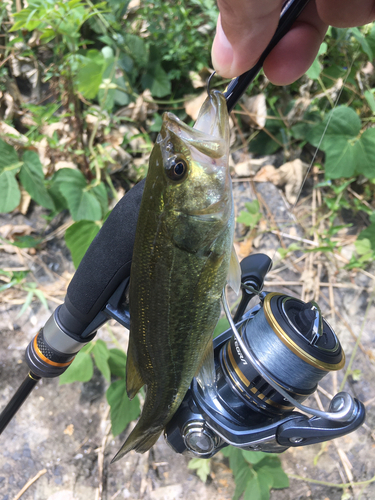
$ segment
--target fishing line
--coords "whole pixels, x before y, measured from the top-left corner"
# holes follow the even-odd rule
[[[294,211],[300,199],[303,188],[314,164],[321,145],[325,136],[341,96],[346,82],[351,72],[354,62],[358,56],[359,52],[358,51],[356,55],[352,60],[337,96],[329,117],[318,144],[316,148],[309,166],[305,174],[300,187],[296,200],[290,209],[290,213],[294,215]],[[271,259],[272,265],[274,261],[279,246],[275,250]]]

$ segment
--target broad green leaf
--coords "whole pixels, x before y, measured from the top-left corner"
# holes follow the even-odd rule
[[[149,68],[147,73],[142,77],[141,82],[144,89],[149,88],[153,96],[161,98],[166,96],[171,93],[171,83],[166,72],[164,70],[160,64],[156,64]]]
[[[107,213],[108,211],[108,197],[105,185],[104,183],[100,183],[100,184],[92,188],[91,191],[95,196],[99,202],[101,207],[102,213],[103,215]]]
[[[258,476],[254,476],[248,480],[246,486],[244,493],[243,499],[246,500],[267,500],[269,499],[269,495],[268,493],[268,497],[263,497],[259,482]]]
[[[313,80],[317,80],[319,78],[322,68],[322,66],[320,62],[319,61],[319,57],[317,56],[310,67],[306,72],[307,77]]]
[[[87,99],[91,99],[95,98],[98,92],[100,84],[102,83],[103,75],[106,65],[106,63],[103,54],[97,50],[93,49],[88,51],[86,55],[82,60],[80,64],[80,68],[77,74],[76,79],[78,91]]]
[[[372,249],[375,250],[375,223],[371,223],[370,225],[359,234],[357,240],[356,245],[359,244],[359,241],[367,239],[370,243]],[[367,245],[367,244],[368,243],[364,244]]]
[[[359,117],[353,109],[343,106],[341,106],[327,114],[322,123],[314,127],[306,137],[314,146],[318,147],[326,153],[325,168],[326,177],[332,179],[343,177],[350,177],[356,172],[358,149],[357,142],[361,127],[361,122]],[[372,150],[367,142],[362,149],[361,153],[367,158],[367,151]],[[362,169],[368,166],[363,164]]]
[[[23,165],[20,171],[19,176],[21,182],[23,186],[30,195],[32,199],[42,206],[51,210],[55,209],[54,203],[44,184],[44,175],[41,163],[38,154],[33,151],[25,151],[23,158]]]
[[[325,152],[325,146],[327,149],[331,142],[338,137],[353,138],[359,134],[361,127],[361,120],[355,111],[351,108],[344,106],[340,106],[331,111],[325,116],[324,120],[312,129],[311,130],[307,138],[313,145],[317,147],[322,137],[321,149]],[[325,131],[324,137],[322,136]],[[326,128],[328,123],[328,128]]]
[[[145,40],[135,35],[129,34],[125,34],[125,44],[127,48],[129,54],[139,67],[144,67],[147,63],[148,55]]]
[[[75,223],[67,229],[65,235],[65,239],[67,246],[71,252],[74,266],[77,268],[92,241],[100,230],[100,227],[97,223],[90,221],[83,220]]]
[[[109,351],[105,342],[99,339],[95,343],[92,353],[94,357],[95,364],[101,372],[104,377],[109,382],[111,378],[111,373],[109,365],[108,366]]]
[[[78,381],[81,382],[87,382],[92,378],[93,374],[93,362],[91,357],[88,353],[80,351],[75,358],[73,362],[63,374],[59,378],[59,385],[61,385]]]
[[[317,57],[316,58],[309,69],[306,73],[306,74],[310,79],[317,80],[319,77],[322,69],[322,65],[319,61],[319,56],[326,53],[327,49],[327,43],[323,42],[320,46]]]
[[[251,464],[257,464],[261,461],[266,457],[268,456],[268,454],[263,452],[259,452],[242,450],[242,454],[246,461]]]
[[[19,162],[18,155],[14,148],[2,140],[0,138],[0,173],[5,167],[9,167]]]
[[[375,128],[370,128],[365,130],[361,136],[354,146],[354,153],[356,160],[356,166],[357,164],[356,173],[358,174],[362,174],[368,178],[372,178],[375,177]]]
[[[0,172],[0,213],[5,213],[10,212],[16,208],[19,204],[21,199],[21,194],[15,176],[16,170],[4,170]]]
[[[140,406],[138,397],[136,397],[132,400],[129,399],[126,393],[126,383],[124,379],[122,379],[111,384],[106,393],[107,400],[111,408],[110,411],[112,426],[112,432],[114,436],[120,434],[127,426],[130,422],[138,417],[140,413]]]
[[[364,95],[370,108],[373,113],[375,113],[375,100],[373,92],[369,90],[368,90],[364,92]]]
[[[116,348],[114,348],[109,350],[108,364],[110,368],[112,375],[124,379],[126,374],[126,356],[125,352]]]
[[[68,207],[72,215],[73,220],[77,221],[84,220],[96,221],[102,219],[102,212],[100,204],[95,195],[90,191],[85,178],[80,171],[71,169],[61,169],[54,180],[58,183],[59,190],[67,201]]]
[[[370,62],[372,62],[373,58],[373,53],[371,48],[366,38],[357,27],[355,27],[350,29],[350,30],[352,34],[360,44],[363,52],[368,56]]]
[[[205,483],[210,473],[210,460],[206,459],[196,458],[194,458],[189,461],[188,465],[188,469],[195,470],[199,478]]]
[[[272,479],[272,483],[270,487],[277,489],[280,489],[289,487],[289,479],[286,473],[283,471],[281,463],[279,457],[270,457],[266,458],[259,466],[255,468],[258,475],[264,475],[269,474]]]

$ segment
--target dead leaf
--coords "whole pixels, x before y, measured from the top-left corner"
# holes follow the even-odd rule
[[[63,168],[66,168],[77,169],[77,165],[74,162],[70,161],[64,161],[62,160],[55,163],[55,171],[57,171]]]
[[[267,112],[266,99],[263,93],[250,97],[244,97],[244,106],[248,113],[249,114],[241,115],[244,122],[250,125],[254,125],[259,128],[264,128],[266,122],[267,116]]]
[[[26,215],[27,212],[31,201],[31,197],[27,191],[22,187],[24,186],[20,186],[21,196],[21,200],[19,205],[17,208],[20,213],[24,215]]]
[[[16,146],[23,146],[28,143],[28,138],[22,134],[13,127],[9,125],[4,122],[0,122],[0,136],[7,136],[3,139],[11,145]]]
[[[10,224],[6,224],[0,227],[0,236],[8,240],[13,241],[14,241],[14,236],[21,236],[30,235],[35,230],[30,226],[25,224],[15,225]]]
[[[154,101],[151,92],[147,89],[142,94],[138,96],[135,103],[133,102],[128,105],[120,110],[117,114],[119,116],[126,116],[130,118],[135,122],[142,123],[146,121],[147,116],[155,113],[158,109],[158,105]]]
[[[255,182],[271,182],[277,185],[278,180],[279,182],[279,177],[277,173],[277,169],[272,165],[267,165],[263,167],[262,167],[255,176],[254,179]]]
[[[308,165],[304,163],[299,159],[286,163],[278,169],[271,165],[264,166],[255,176],[253,181],[258,182],[270,182],[279,187],[284,187],[285,191],[285,195],[289,203],[294,204],[296,201],[305,175],[308,169]]]
[[[205,87],[207,82],[206,79],[203,79],[200,73],[194,71],[190,71],[189,73],[189,77],[193,87],[194,89]]]
[[[33,144],[37,150],[41,164],[42,164],[44,173],[46,173],[46,171],[51,163],[51,159],[48,152],[49,148],[48,141],[46,137],[43,137],[42,140],[37,143]]]
[[[185,101],[184,105],[186,113],[191,117],[194,121],[197,120],[199,112],[203,104],[207,97],[207,92],[205,91],[198,96],[192,99]]]
[[[72,436],[74,432],[74,426],[73,424],[69,424],[65,429],[64,431],[63,431],[65,435],[67,435]]]

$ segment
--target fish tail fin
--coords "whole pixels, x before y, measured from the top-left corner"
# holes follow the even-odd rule
[[[114,457],[111,462],[112,463],[117,461],[123,457],[126,454],[132,450],[134,450],[139,453],[143,453],[149,450],[157,441],[161,434],[162,430],[157,430],[145,429],[139,422],[128,437],[123,445]]]

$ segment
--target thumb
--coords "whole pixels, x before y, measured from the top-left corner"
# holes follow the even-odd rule
[[[212,46],[212,60],[214,68],[221,76],[228,78],[237,76],[252,68],[271,39],[277,27],[283,1],[279,0],[218,0],[220,14],[218,19],[216,35]]]

